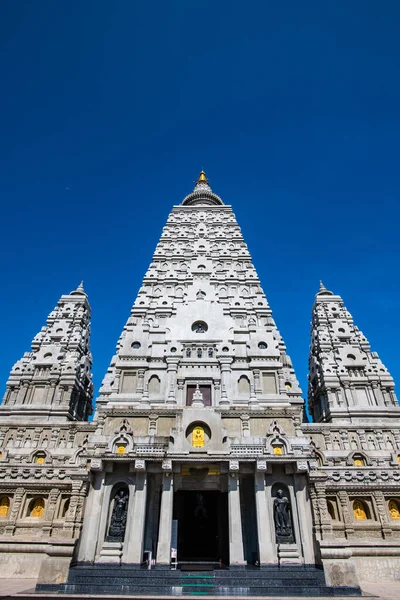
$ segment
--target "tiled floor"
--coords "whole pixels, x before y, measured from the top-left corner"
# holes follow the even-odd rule
[[[34,589],[36,583],[36,579],[0,579],[0,598],[3,598],[8,595],[12,596],[21,592]]]
[[[399,582],[377,583],[372,583],[362,585],[363,592],[377,596],[381,600],[400,600],[400,580]]]

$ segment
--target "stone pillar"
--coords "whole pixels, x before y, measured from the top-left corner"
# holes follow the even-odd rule
[[[16,404],[24,404],[29,386],[29,385],[28,381],[26,381],[22,380],[20,388],[17,395]]]
[[[349,509],[349,503],[348,494],[346,490],[341,490],[337,493],[340,502],[343,519],[346,529],[346,538],[351,539],[355,537],[354,520],[353,515]]]
[[[344,382],[343,385],[344,389],[344,393],[347,406],[348,407],[350,407],[354,405],[354,402],[352,394],[350,389],[350,385],[349,382]]]
[[[79,500],[79,496],[73,493],[70,498],[70,503],[69,508],[66,515],[63,527],[63,533],[64,537],[69,538],[73,538],[75,525],[75,517],[78,506]]]
[[[398,406],[398,402],[397,397],[394,391],[394,390],[393,386],[392,388],[387,388],[388,393],[389,397],[389,401],[388,405],[390,405],[390,404],[397,407]]]
[[[176,405],[176,394],[175,392],[176,388],[176,379],[178,367],[177,360],[176,358],[166,357],[167,367],[167,405]]]
[[[185,404],[184,399],[183,393],[184,387],[184,379],[182,378],[178,378],[177,381],[178,390],[177,399],[177,404],[180,405],[180,406]]]
[[[95,557],[99,526],[100,524],[101,510],[104,493],[104,471],[94,473],[91,487],[87,501],[79,547],[78,556],[78,562],[93,562]]]
[[[262,393],[261,378],[260,370],[259,369],[255,369],[253,370],[254,384],[254,390],[256,395],[260,394]]]
[[[143,394],[144,390],[144,381],[145,369],[138,369],[138,376],[136,389],[136,393],[139,394]]]
[[[230,402],[228,398],[227,390],[228,378],[228,374],[230,373],[231,369],[230,365],[232,361],[231,357],[222,358],[221,356],[220,360],[221,376],[221,397],[219,403],[220,406],[229,406]]]
[[[157,563],[161,565],[169,565],[171,558],[171,545],[172,527],[173,505],[173,478],[172,474],[166,473],[163,476],[160,516],[160,517],[157,553]]]
[[[325,481],[315,482],[316,503],[319,514],[321,533],[322,539],[329,539],[333,538],[332,522],[329,514],[327,505],[326,496]]]
[[[122,563],[126,563],[140,565],[143,559],[143,552],[144,534],[146,510],[147,482],[147,473],[144,471],[136,473],[135,489],[133,510],[129,511],[126,525],[124,545],[123,546]]]
[[[235,473],[230,473],[228,479],[228,498],[229,520],[229,545],[230,565],[245,565],[243,546],[240,500],[239,489],[239,475]]]
[[[214,381],[214,405],[217,406],[219,405],[221,396],[221,381],[219,378],[215,378]]]
[[[386,502],[384,494],[381,490],[376,490],[372,493],[375,499],[377,511],[381,524],[382,530],[382,534],[384,539],[392,537],[393,531],[391,525],[390,520],[388,516],[386,506]]]
[[[352,399],[352,405],[354,406],[358,406],[359,404],[359,400],[357,396],[357,392],[352,382],[348,385],[350,386],[349,389]],[[368,396],[368,391],[367,394]]]
[[[46,382],[45,385],[45,389],[43,399],[43,404],[49,404],[50,402],[50,386],[49,382]]]
[[[20,487],[15,490],[13,503],[11,505],[11,512],[7,520],[9,525],[6,525],[4,531],[5,535],[13,535],[21,506],[24,495],[25,489]]]
[[[299,518],[299,526],[303,549],[303,556],[305,564],[315,564],[315,555],[313,545],[312,533],[313,529],[313,522],[310,501],[307,495],[307,476],[302,474],[294,474],[294,488]],[[325,522],[325,513],[322,522],[322,527],[325,532]],[[317,488],[317,497],[320,491]],[[326,508],[326,513],[329,519],[329,515]],[[326,507],[326,500],[324,495],[325,505]]]
[[[60,494],[60,490],[57,488],[52,488],[49,493],[46,511],[46,520],[52,522],[53,522],[56,509],[57,501]],[[51,529],[49,526],[49,530]]]
[[[255,472],[255,495],[256,509],[257,527],[259,550],[259,557],[260,565],[277,563],[276,545],[275,538],[275,532],[272,511],[268,505],[268,501],[266,492],[265,477],[265,472]]]

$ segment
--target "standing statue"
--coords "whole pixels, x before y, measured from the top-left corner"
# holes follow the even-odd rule
[[[276,538],[278,543],[290,543],[294,542],[292,523],[291,518],[291,508],[289,500],[283,493],[282,489],[278,490],[276,498],[274,500],[274,518],[276,533]]]
[[[107,539],[107,541],[118,541],[123,542],[124,540],[127,516],[127,512],[129,496],[127,490],[121,489],[116,494],[114,500],[114,505],[110,524]]]

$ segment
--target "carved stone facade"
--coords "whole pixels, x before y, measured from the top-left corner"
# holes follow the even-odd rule
[[[400,414],[390,375],[355,326],[341,299],[321,286],[313,310],[309,405],[315,423],[306,423],[302,393],[233,212],[212,190],[202,172],[193,192],[171,212],[100,389],[93,421],[89,423],[92,393],[89,330],[90,307],[83,287],[62,298],[25,356],[13,367],[0,411],[0,560],[2,576],[38,576],[41,583],[65,582],[71,560],[86,563],[141,565],[146,560],[165,568],[173,561],[207,560],[231,565],[256,564],[324,564],[327,579],[332,585],[361,583],[368,578],[392,579],[400,566]],[[190,538],[202,539],[194,548]]]

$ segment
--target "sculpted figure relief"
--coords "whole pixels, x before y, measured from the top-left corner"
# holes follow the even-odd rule
[[[290,543],[294,541],[291,514],[291,508],[289,499],[284,494],[280,488],[274,500],[274,518],[277,542],[280,543]]]
[[[123,541],[124,539],[127,515],[128,501],[129,499],[127,490],[122,489],[117,492],[114,501],[114,505],[108,534],[107,541]]]

